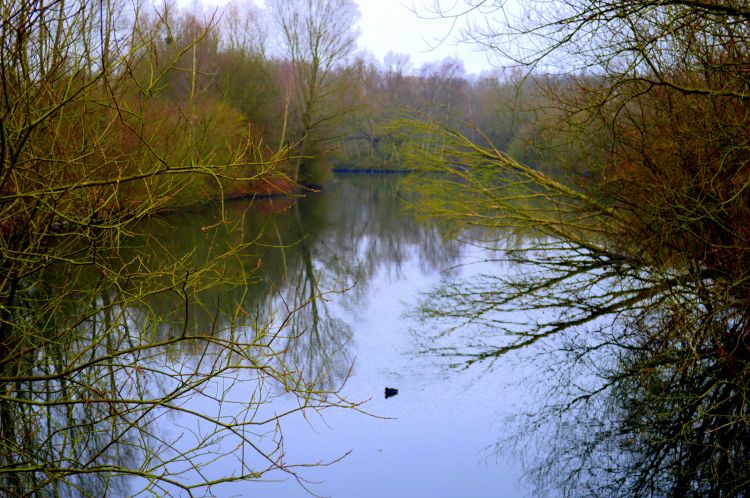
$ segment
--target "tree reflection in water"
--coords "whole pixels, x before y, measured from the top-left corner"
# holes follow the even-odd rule
[[[122,468],[137,468],[136,462],[144,457],[140,439],[150,437],[147,427],[153,419],[151,406],[141,404],[145,393],[144,376],[136,370],[142,355],[136,344],[140,343],[124,323],[119,327],[116,315],[122,311],[108,305],[111,297],[103,293],[94,299],[70,294],[61,296],[53,286],[38,282],[33,291],[33,303],[55,302],[63,296],[66,301],[58,308],[29,309],[25,319],[32,321],[39,336],[24,338],[26,343],[3,361],[4,387],[2,409],[3,452],[1,489],[10,496],[29,494],[70,496],[95,495],[104,491],[120,494],[127,490],[126,481],[108,478]],[[76,324],[74,330],[65,328],[66,321],[60,313]],[[132,427],[143,427],[143,431],[132,431]]]
[[[533,359],[539,379],[533,388],[546,400],[539,409],[523,408],[529,415],[515,421],[515,433],[496,444],[498,452],[539,442],[536,451],[526,451],[539,494],[583,496],[747,496],[750,492],[750,475],[747,464],[750,459],[750,371],[746,308],[731,299],[722,299],[725,291],[710,278],[695,279],[673,267],[662,271],[642,266],[640,261],[596,251],[566,241],[528,236],[523,246],[508,245],[506,257],[518,265],[518,273],[507,276],[487,275],[467,281],[445,283],[422,303],[422,318],[445,324],[428,350],[455,357],[458,366],[500,361],[508,355],[533,346],[540,354]]]
[[[115,254],[101,255],[97,265],[55,264],[18,291],[20,305],[5,322],[16,324],[15,341],[4,342],[0,378],[2,386],[0,488],[6,495],[69,496],[118,496],[145,491],[159,495],[220,493],[222,482],[257,479],[272,471],[303,480],[301,462],[287,461],[283,436],[284,418],[295,413],[341,407],[361,409],[339,395],[352,366],[352,326],[341,320],[326,298],[332,292],[346,291],[344,306],[357,306],[379,261],[390,261],[394,269],[414,251],[430,255],[434,265],[444,269],[454,264],[459,246],[450,243],[446,250],[436,250],[443,232],[432,224],[418,224],[403,211],[395,194],[399,181],[372,182],[352,180],[332,185],[330,195],[312,196],[295,204],[283,203],[279,211],[249,211],[246,203],[229,203],[223,213],[214,210],[155,218],[143,223]]]
[[[241,301],[214,307],[210,322],[190,318],[190,309],[210,309],[192,289],[195,283],[183,285],[180,300],[186,315],[166,321],[149,305],[174,288],[153,281],[139,282],[132,272],[120,283],[97,277],[91,286],[87,268],[62,267],[59,275],[48,274],[29,291],[28,308],[13,321],[37,333],[18,337],[24,341],[3,359],[2,437],[4,444],[0,486],[6,495],[117,496],[142,487],[160,495],[187,492],[202,494],[209,487],[237,479],[255,479],[274,469],[296,476],[294,462],[286,462],[281,445],[280,419],[296,411],[355,406],[303,379],[298,370],[286,366],[273,339],[276,333],[267,322],[247,315]],[[302,401],[281,416],[261,411],[274,397],[268,389],[277,385],[284,385],[284,392]],[[231,471],[213,479],[202,475],[203,468],[218,461],[226,461]]]
[[[746,360],[739,364],[735,353],[748,349],[739,331],[745,326],[744,318],[725,312],[709,312],[699,297],[679,302],[679,296],[674,296],[670,311],[642,310],[623,320],[617,333],[597,337],[590,347],[571,347],[569,359],[582,358],[595,346],[603,350],[595,364],[589,359],[589,367],[599,380],[598,392],[577,395],[573,411],[566,414],[561,405],[555,410],[565,422],[558,430],[558,443],[539,473],[547,478],[564,470],[564,474],[579,476],[581,488],[589,494],[602,494],[636,496],[746,496],[750,490],[747,463],[750,459],[750,419],[747,412],[749,387]],[[568,485],[553,479],[556,488],[567,489]],[[561,430],[578,424],[578,430]]]

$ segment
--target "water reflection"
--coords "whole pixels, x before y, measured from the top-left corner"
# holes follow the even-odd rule
[[[143,223],[116,254],[101,255],[97,266],[54,265],[24,289],[29,307],[7,321],[22,324],[34,334],[17,335],[30,342],[2,356],[3,403],[0,418],[3,440],[16,442],[2,451],[0,490],[9,495],[31,492],[41,496],[119,496],[145,489],[157,494],[212,491],[211,479],[257,479],[272,469],[297,477],[298,462],[289,460],[281,430],[285,416],[311,410],[356,406],[338,395],[354,364],[352,323],[340,312],[360,306],[375,273],[385,268],[397,275],[415,252],[423,264],[442,270],[455,264],[460,252],[456,244],[441,245],[442,231],[436,226],[417,221],[402,208],[398,179],[372,180],[352,178],[332,184],[326,195],[313,195],[297,201],[236,202],[191,213],[166,216]],[[221,475],[212,477],[218,465]]]
[[[565,240],[544,237],[508,254],[518,265],[513,272],[488,273],[459,281],[450,278],[423,303],[424,318],[433,325],[438,321],[450,334],[432,334],[431,350],[451,354],[460,365],[502,363],[521,349],[529,356],[528,389],[538,391],[542,400],[513,425],[512,435],[503,437],[498,450],[521,446],[529,458],[538,496],[746,496],[750,491],[747,461],[750,457],[749,380],[748,371],[747,311],[713,280],[697,278],[674,267],[659,269],[585,248]]]
[[[123,494],[127,488],[125,480],[109,478],[122,468],[137,468],[144,455],[138,439],[151,440],[148,427],[153,419],[150,407],[129,401],[139,399],[144,395],[145,383],[136,370],[123,365],[139,365],[139,350],[132,345],[140,341],[125,324],[119,323],[115,315],[123,310],[108,306],[111,298],[101,281],[91,282],[91,289],[102,292],[98,295],[81,294],[74,284],[85,278],[77,268],[66,270],[71,286],[62,286],[55,278],[40,279],[25,291],[34,297],[26,301],[43,304],[32,309],[17,311],[17,326],[12,332],[24,343],[15,345],[13,352],[2,358],[2,403],[0,409],[3,446],[0,470],[0,488],[6,496],[34,494],[40,496],[95,496],[105,490],[114,494]],[[36,335],[23,334],[28,330],[34,330]]]
[[[159,234],[133,241],[130,250],[141,265],[163,266],[162,258],[180,262],[174,274],[183,275],[198,262],[216,260],[218,255],[230,254],[217,270],[228,283],[200,286],[190,301],[178,292],[154,294],[143,302],[139,328],[148,328],[146,320],[154,311],[158,318],[158,329],[163,337],[174,337],[186,331],[221,329],[236,325],[232,310],[239,308],[256,323],[271,322],[278,328],[277,341],[283,341],[283,360],[305,374],[304,379],[315,379],[315,387],[329,391],[341,385],[353,363],[349,345],[353,336],[351,325],[337,317],[329,308],[330,294],[350,309],[360,306],[375,271],[386,270],[394,277],[400,276],[403,264],[416,250],[418,262],[435,272],[445,272],[459,261],[461,251],[459,242],[445,241],[444,229],[425,220],[418,221],[405,206],[409,193],[403,189],[399,178],[372,178],[354,175],[343,177],[329,186],[324,194],[313,194],[295,201],[273,199],[256,201],[250,206],[243,202],[228,203],[222,217],[211,211],[172,216],[151,221],[146,233]],[[257,234],[250,244],[245,234]]]
[[[554,490],[564,490],[569,494],[667,497],[690,496],[747,496],[749,492],[747,463],[750,458],[750,419],[748,415],[748,386],[747,363],[737,361],[736,355],[743,355],[745,339],[737,331],[745,325],[728,311],[706,313],[697,295],[688,302],[680,302],[680,296],[673,296],[672,309],[641,310],[619,321],[616,328],[589,330],[585,341],[580,337],[568,342],[564,365],[586,365],[588,385],[579,385],[575,396],[570,388],[566,389],[567,402],[550,408],[556,423],[547,428],[549,444],[535,475]]]

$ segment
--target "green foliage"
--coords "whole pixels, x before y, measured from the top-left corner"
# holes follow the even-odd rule
[[[273,72],[274,66],[259,55],[240,51],[231,51],[227,50],[219,54],[220,60],[217,65],[221,68],[216,77],[216,94],[220,96],[222,100],[237,110],[251,122],[255,136],[264,137],[268,143],[278,143],[282,138],[277,124],[283,119],[283,104],[284,97],[281,85],[275,80]]]

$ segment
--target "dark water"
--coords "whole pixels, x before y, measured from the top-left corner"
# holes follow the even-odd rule
[[[165,251],[196,262],[237,245],[243,257],[223,265],[227,272],[253,270],[253,285],[211,287],[199,293],[200,305],[190,305],[187,327],[197,331],[210,326],[214,308],[242,301],[243,307],[277,326],[287,318],[287,310],[296,309],[277,341],[286,341],[283,359],[327,390],[336,390],[349,401],[365,402],[356,409],[304,410],[281,419],[286,465],[336,462],[331,465],[293,468],[297,476],[278,471],[268,473],[258,482],[237,482],[210,488],[214,496],[249,496],[282,497],[309,496],[305,488],[318,495],[340,497],[530,497],[521,480],[521,466],[511,452],[498,453],[492,445],[508,436],[506,418],[530,401],[520,364],[511,361],[488,372],[480,367],[467,370],[449,368],[452,359],[424,353],[435,335],[431,323],[420,323],[414,313],[421,296],[443,280],[484,272],[512,271],[506,266],[482,262],[490,252],[446,239],[447,228],[416,216],[409,207],[410,197],[400,178],[341,174],[322,192],[294,201],[234,202],[226,206],[226,238],[222,238],[217,210],[168,216],[151,222]],[[220,407],[209,395],[189,398],[183,406],[201,413],[231,414],[233,401],[238,414],[257,385],[253,376],[242,372],[238,381],[216,382],[204,389],[220,391],[225,403]],[[194,420],[166,414],[161,420],[165,437],[189,448],[199,436],[212,430],[207,426],[196,429]],[[180,295],[159,295],[148,304],[168,323],[159,325],[165,336],[184,326],[184,312]],[[268,385],[255,417],[269,417],[297,407],[299,401]],[[239,458],[206,456],[200,472],[204,479],[216,479],[238,472]],[[232,453],[237,442],[226,436],[215,443],[216,453]],[[236,243],[238,223],[243,234],[260,234],[247,248]],[[260,427],[257,440],[271,443],[279,434]],[[185,470],[181,482],[200,479],[196,471]],[[385,400],[384,387],[398,388],[398,395]],[[172,471],[185,463],[165,466]]]

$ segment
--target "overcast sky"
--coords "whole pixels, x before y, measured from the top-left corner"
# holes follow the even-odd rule
[[[447,57],[457,57],[463,61],[467,73],[478,74],[491,68],[486,55],[467,44],[456,44],[457,29],[452,34],[450,21],[432,18],[427,19],[433,0],[353,0],[358,4],[361,16],[359,23],[360,38],[357,48],[371,53],[381,62],[389,51],[410,55],[413,69],[418,69],[424,63],[442,60]],[[195,2],[208,6],[220,6],[228,4],[228,0],[176,0],[184,6]],[[263,0],[249,0],[259,6],[264,4]],[[423,16],[416,15],[415,10]]]
[[[359,5],[361,14],[360,25],[360,48],[371,51],[380,61],[388,51],[409,54],[416,68],[427,62],[455,56],[462,60],[468,73],[478,73],[491,68],[484,53],[476,51],[474,47],[466,44],[455,44],[455,33],[451,33],[451,23],[445,20],[420,18],[410,9],[415,9],[424,16],[428,13],[427,7],[432,4],[432,0],[355,0]],[[438,41],[448,36],[443,42]]]

